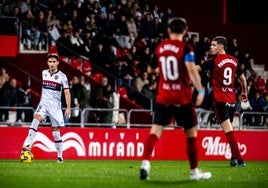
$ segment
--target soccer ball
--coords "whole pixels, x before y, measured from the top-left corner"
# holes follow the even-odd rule
[[[20,158],[20,161],[23,162],[32,162],[34,157],[33,158],[33,153],[32,155],[31,151],[22,151]]]

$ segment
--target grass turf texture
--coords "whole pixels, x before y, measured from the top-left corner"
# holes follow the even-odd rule
[[[0,187],[4,188],[8,187],[13,188],[19,187],[28,188],[34,187],[43,188],[52,188],[56,187],[69,188],[91,187],[98,188],[134,188],[143,187],[147,188],[168,187],[180,187],[189,188],[187,187],[202,188],[207,187],[214,188],[227,187],[244,188],[248,187],[261,188],[268,186],[268,161],[247,161],[247,167],[230,167],[228,161],[200,161],[199,165],[202,170],[212,172],[212,177],[210,180],[196,181],[189,181],[189,166],[187,161],[152,161],[150,181],[139,181],[139,170],[141,161],[97,160],[65,160],[64,163],[60,164],[53,160],[35,160],[31,163],[22,163],[17,160],[0,160]]]

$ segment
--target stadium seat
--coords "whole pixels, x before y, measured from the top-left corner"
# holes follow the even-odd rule
[[[65,56],[59,56],[59,58],[60,60],[68,63],[69,62],[69,58]]]
[[[125,98],[128,98],[128,96],[126,88],[123,86],[121,86],[117,88],[117,91],[120,95],[121,96]]]
[[[102,73],[99,72],[95,72],[92,77],[97,83],[100,83],[101,81],[102,75],[103,77]]]
[[[93,68],[92,70],[92,66],[90,62],[86,60],[83,60],[82,63],[82,72],[88,75],[91,75]]]
[[[74,68],[79,69],[80,69],[80,64],[79,60],[72,58],[71,60],[71,64]]]
[[[48,53],[58,53],[57,47],[56,46],[52,46],[52,45],[48,47]]]

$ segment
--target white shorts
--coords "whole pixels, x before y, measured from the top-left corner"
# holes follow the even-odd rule
[[[51,124],[52,127],[63,127],[64,125],[64,119],[62,109],[56,106],[47,106],[43,104],[39,104],[36,109],[35,114],[38,114],[42,116],[42,120],[46,120],[47,117],[49,117]]]

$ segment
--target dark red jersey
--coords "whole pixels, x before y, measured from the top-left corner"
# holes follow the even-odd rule
[[[235,79],[236,75],[240,76],[243,72],[237,67],[239,67],[238,60],[232,56],[227,54],[220,54],[210,59],[206,62],[201,65],[200,65],[202,70],[211,70],[213,95],[216,102],[236,103],[235,90],[234,86],[235,84]]]
[[[185,61],[194,61],[194,54],[192,46],[186,43],[182,42],[178,40],[174,40],[166,39],[156,47],[155,54],[157,58],[157,64],[159,68],[159,74],[158,93],[156,102],[163,104],[189,104],[192,100],[192,89],[190,79],[185,65]]]

